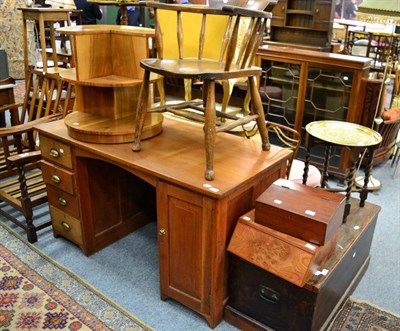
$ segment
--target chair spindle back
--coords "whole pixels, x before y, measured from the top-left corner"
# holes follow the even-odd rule
[[[168,26],[162,26],[163,21],[160,17],[161,11],[175,12],[176,18],[176,35],[177,51],[179,59],[191,57],[200,59],[213,57],[208,50],[206,53],[206,46],[207,38],[215,38],[216,35],[221,36],[221,40],[219,44],[215,43],[214,47],[219,49],[219,57],[215,56],[215,60],[224,63],[225,71],[229,71],[233,65],[237,66],[242,69],[246,68],[252,65],[257,50],[262,40],[267,21],[271,17],[271,13],[239,7],[229,6],[225,6],[221,9],[210,8],[202,6],[182,5],[175,5],[152,2],[146,2],[146,6],[150,7],[154,9],[155,32],[157,55],[159,59],[164,59],[165,53],[164,44],[165,46],[164,32],[172,27]],[[185,22],[184,15],[195,15],[200,16],[201,23],[197,38],[193,38],[193,31]],[[193,48],[197,50],[197,54],[185,54],[186,45],[193,44]]]

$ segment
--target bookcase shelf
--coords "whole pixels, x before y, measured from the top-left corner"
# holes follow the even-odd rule
[[[273,17],[271,23],[271,42],[283,44],[298,45],[306,46],[315,50],[330,51],[330,47],[333,21],[335,6],[335,1],[331,0],[279,0],[272,11]],[[294,35],[293,30],[297,30]]]
[[[153,29],[139,27],[104,25],[67,27],[59,29],[60,32],[71,35],[75,68],[59,71],[64,80],[74,83],[76,96],[74,112],[66,116],[64,120],[70,137],[87,142],[102,143],[124,143],[133,141],[137,103],[142,82],[143,70],[140,66],[140,60],[149,57],[150,47],[150,40],[154,35]],[[163,115],[154,113],[147,116],[143,133],[143,139],[152,137],[162,131]]]

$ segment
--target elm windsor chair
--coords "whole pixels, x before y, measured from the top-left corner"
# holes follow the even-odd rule
[[[206,165],[205,180],[213,180],[215,176],[213,165],[216,133],[226,132],[236,127],[244,125],[252,121],[256,121],[260,133],[263,150],[270,150],[270,145],[266,128],[263,108],[257,86],[256,77],[261,75],[261,68],[252,65],[257,50],[262,40],[266,24],[272,13],[256,10],[252,10],[241,7],[225,6],[221,9],[183,5],[174,5],[152,2],[145,2],[146,6],[154,9],[155,30],[156,34],[155,40],[158,58],[143,59],[140,64],[145,71],[137,108],[137,116],[132,150],[138,152],[141,148],[141,134],[147,112],[169,112],[187,119],[204,123]],[[180,79],[197,79],[203,81],[203,101],[197,101],[183,102],[179,104],[148,108],[150,73],[156,73],[165,77]],[[239,117],[217,111],[215,99],[215,84],[217,80],[224,80],[242,77],[247,77],[254,113]],[[158,20],[158,13],[161,9],[175,12],[177,25],[177,45],[179,53],[179,58],[163,58],[163,28]],[[191,29],[198,32],[199,41],[197,58],[185,58],[184,53],[185,32],[182,28],[182,22],[186,19],[190,19],[200,24],[193,24]],[[218,58],[203,57],[203,53],[207,43],[206,36],[211,36],[215,39],[219,34],[222,38],[211,46],[220,50]],[[237,47],[239,26],[242,17],[250,17],[247,31],[243,36],[244,40],[240,43],[241,47]],[[208,24],[215,16],[226,16],[225,26]],[[200,22],[196,21],[193,16],[200,17]],[[210,31],[210,27],[214,26],[216,31]],[[226,120],[217,121],[217,116]]]

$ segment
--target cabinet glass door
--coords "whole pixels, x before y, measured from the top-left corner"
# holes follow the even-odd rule
[[[310,122],[322,120],[336,120],[345,121],[348,117],[350,97],[353,81],[353,72],[340,71],[316,67],[308,67],[305,76],[301,77],[302,64],[262,60],[263,75],[260,82],[260,91],[267,120],[289,126],[299,131],[302,137],[302,143],[299,151],[298,158],[303,159],[305,155],[306,132],[305,127]],[[323,164],[324,150],[317,147],[312,150],[311,161],[318,164]],[[341,149],[337,148],[331,155],[330,166],[339,167],[341,158]],[[272,136],[271,143],[279,142]]]

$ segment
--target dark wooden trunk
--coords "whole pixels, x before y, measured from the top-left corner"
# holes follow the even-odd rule
[[[225,320],[244,330],[267,330],[271,328],[277,330],[321,330],[327,325],[343,302],[352,292],[366,270],[370,259],[369,253],[378,214],[380,208],[375,205],[368,203],[362,209],[358,206],[357,201],[353,199],[352,213],[348,216],[348,221],[341,226],[339,232],[338,246],[334,256],[328,260],[322,269],[326,269],[328,274],[313,275],[303,287],[299,287],[251,264],[233,255],[231,257],[229,280],[229,301],[225,311]]]

